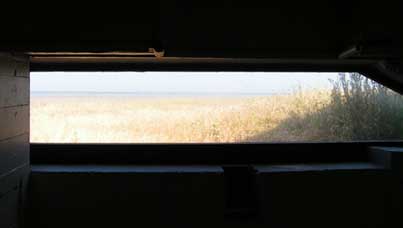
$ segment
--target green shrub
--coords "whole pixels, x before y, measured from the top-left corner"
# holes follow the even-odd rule
[[[332,134],[340,137],[340,139],[349,140],[367,140],[374,139],[378,140],[389,139],[403,139],[403,99],[401,95],[357,73],[352,73],[348,75],[344,74],[340,74],[338,80],[333,82],[333,86],[329,108],[330,114],[334,114],[328,116],[329,126],[332,126]]]
[[[357,73],[352,73],[348,74],[340,74],[337,80],[332,81],[332,90],[329,104],[315,113],[310,114],[305,120],[314,119],[312,127],[321,129],[322,139],[318,140],[338,140],[342,141],[371,140],[384,140],[403,139],[403,97],[399,94]]]

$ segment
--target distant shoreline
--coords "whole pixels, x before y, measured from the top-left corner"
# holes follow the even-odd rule
[[[222,97],[246,97],[261,96],[265,96],[282,95],[279,93],[210,93],[188,92],[99,92],[77,91],[59,91],[55,92],[51,91],[31,91],[31,97],[213,97],[217,96]]]

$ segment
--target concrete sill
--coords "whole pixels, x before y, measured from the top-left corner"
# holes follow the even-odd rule
[[[161,166],[149,165],[151,166],[139,165],[32,165],[30,170],[34,173],[223,173],[224,171],[221,166],[194,166],[190,165],[182,166],[184,165],[166,166],[168,165]],[[381,166],[369,163],[339,163],[335,164],[304,164],[282,165],[252,165],[259,173],[278,173],[285,172],[283,173],[298,172],[321,172],[325,171],[356,170],[381,170],[385,169]]]
[[[266,173],[279,173],[284,172],[288,173],[293,172],[313,172],[336,171],[346,171],[369,170],[383,170],[383,167],[375,164],[369,163],[336,163],[334,164],[306,164],[284,165],[256,165],[255,167],[259,172]]]

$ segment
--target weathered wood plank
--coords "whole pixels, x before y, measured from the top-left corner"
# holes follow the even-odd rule
[[[0,140],[3,140],[15,137],[16,136],[24,134],[29,132],[29,108],[28,104],[23,106],[19,106],[7,108],[0,108]]]
[[[21,105],[25,105],[29,104],[29,97],[30,93],[29,88],[29,80],[28,78],[20,77],[0,77],[0,108],[3,107],[7,107]]]
[[[16,168],[24,164],[29,163],[29,135],[28,133],[15,137],[4,141],[0,141],[0,177],[6,174]]]

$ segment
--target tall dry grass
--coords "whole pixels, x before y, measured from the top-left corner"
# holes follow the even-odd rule
[[[399,94],[357,73],[350,74],[340,74],[338,79],[332,82],[332,90],[325,92],[313,92],[313,97],[305,98],[307,92],[299,91],[293,95],[294,99],[293,107],[300,107],[291,110],[287,118],[283,121],[275,128],[254,137],[253,140],[258,141],[325,141],[352,141],[375,140],[403,140],[403,97]]]
[[[286,142],[303,141],[341,141],[403,139],[403,101],[402,96],[357,74],[350,75],[340,75],[339,79],[332,82],[332,90],[297,91],[293,94],[262,97],[240,97],[230,98],[226,97],[204,98],[200,97],[184,98],[110,98],[106,97],[66,98],[31,98],[31,142],[117,142],[132,143],[155,142]]]
[[[286,118],[285,110],[289,108],[285,103],[290,102],[291,98],[278,96],[269,98],[263,97],[237,99],[233,98],[167,98],[163,99],[145,98],[141,99],[133,98],[33,98],[31,104],[31,142],[37,142],[178,142],[240,142],[274,127],[280,122]]]

